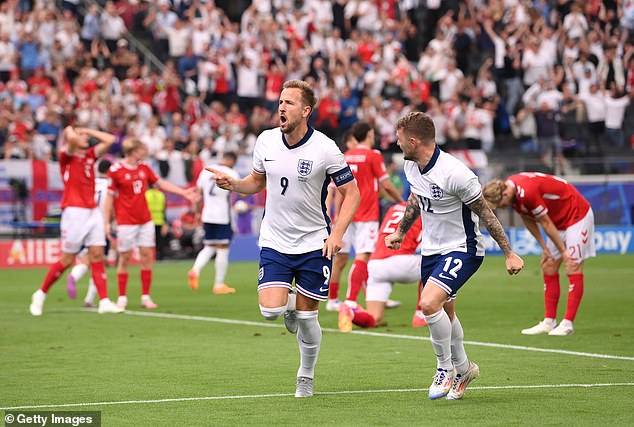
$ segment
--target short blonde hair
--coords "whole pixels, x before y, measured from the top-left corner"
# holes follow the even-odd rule
[[[407,135],[418,139],[424,143],[435,142],[435,127],[433,121],[430,116],[422,112],[410,112],[398,120],[396,128],[402,130]]]
[[[128,138],[123,141],[122,145],[123,153],[127,156],[137,149],[144,147],[145,147],[145,144],[139,140],[135,138]]]
[[[289,80],[283,83],[283,89],[287,89],[292,88],[300,89],[302,95],[302,99],[305,105],[310,106],[311,110],[312,111],[317,103],[317,98],[313,89],[311,85],[305,81],[299,80]]]
[[[491,209],[495,209],[503,197],[503,193],[508,185],[501,179],[494,179],[486,184],[483,189],[483,195],[488,204]]]

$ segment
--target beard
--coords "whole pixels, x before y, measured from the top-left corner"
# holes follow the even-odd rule
[[[280,123],[280,129],[281,127],[283,133],[288,134],[290,134],[294,132],[298,127],[301,121],[301,119],[293,121],[290,121],[287,117],[285,123]]]

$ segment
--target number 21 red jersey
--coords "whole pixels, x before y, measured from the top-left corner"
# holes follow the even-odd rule
[[[144,224],[151,221],[151,215],[145,194],[149,186],[157,182],[159,178],[147,164],[142,162],[138,163],[136,167],[129,166],[123,162],[118,162],[109,169],[108,176],[110,180],[109,190],[113,193],[114,201],[114,206],[117,224],[122,225],[137,225]]]
[[[375,249],[370,259],[384,259],[396,255],[410,255],[414,254],[421,241],[422,222],[420,218],[415,221],[405,236],[400,248],[395,250],[387,248],[385,244],[385,237],[390,234],[394,233],[403,218],[407,203],[403,202],[394,205],[387,211],[381,224],[378,238]]]

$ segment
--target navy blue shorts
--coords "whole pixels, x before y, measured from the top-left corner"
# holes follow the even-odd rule
[[[231,224],[220,224],[204,223],[204,230],[205,234],[203,243],[208,245],[219,244],[230,244],[233,234]]]
[[[322,255],[322,250],[301,254],[284,254],[270,248],[261,248],[260,257],[260,265],[258,279],[258,290],[274,287],[285,287],[291,290],[293,279],[299,293],[309,298],[320,301],[326,301],[328,297],[330,276],[332,262]]]
[[[449,296],[450,300],[455,298],[457,292],[479,268],[484,260],[484,256],[477,256],[462,252],[451,252],[444,255],[423,256],[421,266],[421,276],[423,285],[430,282],[444,290]]]

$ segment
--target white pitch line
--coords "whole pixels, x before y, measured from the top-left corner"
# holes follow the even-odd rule
[[[214,396],[173,398],[142,400],[111,401],[103,402],[90,402],[59,404],[0,407],[0,410],[11,411],[18,410],[54,408],[78,407],[105,406],[139,404],[170,403],[175,402],[203,401],[243,399],[252,399],[282,397],[293,397],[294,393],[275,393],[271,394],[241,395]],[[469,390],[479,390],[484,391],[491,390],[514,389],[524,389],[575,388],[610,387],[625,387],[634,386],[634,383],[606,383],[584,384],[519,385],[499,386],[475,386],[469,387]],[[322,392],[316,392],[315,395],[338,395],[361,394],[394,393],[427,392],[428,388],[416,388],[412,389],[395,389],[373,390],[353,390]]]
[[[582,352],[566,350],[533,347],[514,345],[472,341],[464,341],[464,344],[478,346],[538,352],[562,354],[566,355],[606,359],[634,361],[634,357]],[[173,319],[190,320],[229,324],[243,325],[276,328],[282,328],[281,324],[271,322],[267,323],[220,318],[176,314],[156,312],[125,311],[125,314],[137,316],[153,317]],[[431,341],[428,337],[400,334],[393,334],[369,331],[363,331],[353,330],[349,334],[381,337],[388,338],[413,340],[424,341]],[[338,329],[328,328],[322,328],[326,332],[340,332]]]

